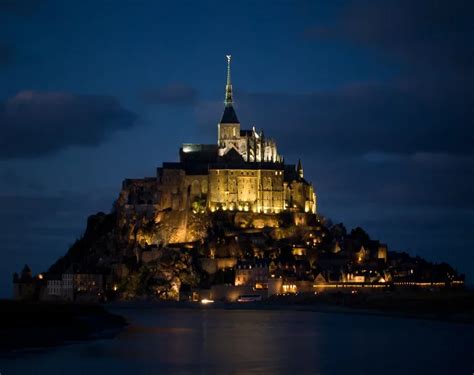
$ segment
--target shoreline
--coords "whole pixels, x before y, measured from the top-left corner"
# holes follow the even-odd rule
[[[266,310],[275,311],[300,311],[333,314],[351,314],[395,318],[427,320],[470,325],[474,324],[474,294],[470,291],[451,293],[422,293],[424,292],[363,295],[334,295],[318,296],[310,295],[288,296],[281,296],[277,298],[255,302],[248,302],[244,303],[216,301],[208,304],[203,304],[199,302],[179,301],[136,300],[124,301],[115,301],[107,303],[105,307],[114,311],[125,309],[173,308],[180,309],[209,310],[245,310],[262,311]]]
[[[448,316],[442,317],[434,314],[417,314],[394,311],[388,311],[365,309],[361,309],[350,307],[338,306],[327,304],[302,305],[294,304],[238,303],[216,303],[204,306],[198,302],[190,303],[185,302],[135,301],[123,301],[119,302],[113,302],[104,306],[112,311],[144,309],[172,309],[195,310],[216,310],[239,311],[276,311],[299,312],[313,312],[327,314],[356,315],[381,317],[386,318],[416,319],[450,323],[463,324],[474,325],[474,316]]]

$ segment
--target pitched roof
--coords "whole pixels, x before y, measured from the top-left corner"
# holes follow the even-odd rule
[[[228,124],[239,123],[239,121],[237,117],[234,109],[232,105],[227,105],[224,110],[220,123],[223,124]]]
[[[241,154],[233,147],[232,146],[223,157],[223,159],[227,162],[244,162],[244,160]]]

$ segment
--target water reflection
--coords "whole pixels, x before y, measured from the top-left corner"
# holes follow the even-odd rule
[[[427,373],[433,374],[472,373],[474,369],[470,357],[473,351],[474,327],[435,322],[351,315],[335,315],[306,312],[271,311],[195,310],[147,308],[116,311],[130,319],[131,325],[114,339],[91,342],[0,360],[0,370],[2,374],[47,373],[89,374],[101,372],[144,374],[170,373],[185,374],[247,374],[251,373],[272,374],[374,374]]]

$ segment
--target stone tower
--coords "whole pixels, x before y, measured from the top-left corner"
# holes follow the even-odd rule
[[[233,140],[237,140],[240,136],[240,123],[233,107],[233,99],[231,77],[231,55],[227,55],[227,78],[225,90],[225,105],[223,114],[220,122],[218,125],[218,145],[221,147],[225,147],[226,141]]]

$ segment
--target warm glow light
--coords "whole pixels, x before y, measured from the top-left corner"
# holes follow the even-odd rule
[[[38,279],[42,280],[43,279],[43,275],[41,274],[39,274],[38,277]]]
[[[332,284],[330,283],[326,283],[314,284],[313,287],[316,288],[369,288],[386,288],[390,285],[377,283],[376,284],[366,283],[346,283],[342,282],[344,283],[336,283]]]
[[[209,299],[205,298],[201,300],[201,304],[207,304],[214,303],[214,300]]]
[[[285,293],[296,293],[297,289],[296,285],[292,284],[288,285],[289,284],[286,284],[282,286],[284,294]]]

